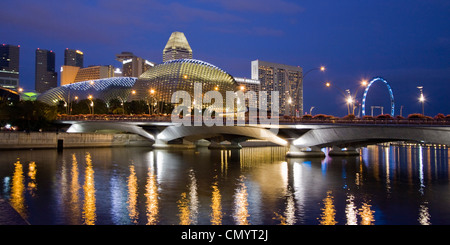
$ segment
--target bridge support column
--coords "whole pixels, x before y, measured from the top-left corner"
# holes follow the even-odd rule
[[[213,140],[209,146],[208,145],[208,149],[218,149],[222,150],[227,149],[240,149],[243,147],[237,142],[231,141],[228,143],[222,142],[218,142]]]
[[[290,143],[289,146],[289,150],[286,154],[286,157],[291,158],[315,157],[319,157],[321,158],[325,157],[325,153],[321,151],[322,150],[318,147],[303,148],[299,148],[293,145],[291,141]]]
[[[195,141],[195,145],[198,147],[208,147],[211,143],[210,141],[203,139]]]
[[[328,154],[330,155],[328,156],[359,156],[360,154],[360,152],[355,149],[357,148],[352,147],[342,148],[335,146],[333,146],[331,150]]]
[[[192,142],[187,141],[183,139],[181,144],[176,144],[168,143],[168,142],[157,139],[153,145],[153,148],[158,149],[192,149],[196,147]]]

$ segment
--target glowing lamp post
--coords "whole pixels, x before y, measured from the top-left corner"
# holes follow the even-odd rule
[[[425,98],[423,92],[423,86],[418,86],[417,88],[419,89],[420,93],[419,101],[422,103],[422,115],[424,115],[424,106]]]
[[[354,101],[349,91],[349,94],[347,98],[348,110],[348,114],[354,114],[354,107],[353,105]]]
[[[295,110],[295,107],[298,106],[299,102],[299,91],[300,87],[299,84],[296,84],[296,88],[295,91],[289,91],[289,93],[292,97],[293,95],[294,97],[292,102],[294,102],[292,106],[290,105],[289,111],[290,109],[290,114],[291,114],[293,109]],[[319,67],[313,68],[309,70],[302,74],[302,76],[301,81],[304,82],[305,77],[311,72],[317,70],[322,71],[320,72],[325,72],[326,69],[325,66],[321,66]],[[293,92],[293,94],[291,95],[291,92]],[[290,104],[292,103],[288,103]],[[291,99],[292,101],[292,98]]]
[[[88,98],[91,102],[90,105],[92,108],[92,114],[94,114],[94,107],[93,96],[91,95],[89,95]]]
[[[149,115],[152,114],[152,106],[153,100],[155,100],[155,104],[154,106],[158,105],[157,104],[157,102],[154,96],[155,92],[155,90],[154,89],[150,89],[149,92],[150,93],[149,100],[147,102],[149,111]]]

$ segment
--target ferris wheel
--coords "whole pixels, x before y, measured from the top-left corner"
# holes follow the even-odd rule
[[[388,82],[384,79],[380,77],[375,77],[370,81],[365,90],[364,93],[362,101],[362,115],[365,116],[365,110],[366,98],[369,90],[372,84],[379,81],[383,82],[386,86],[388,90],[390,95],[391,109],[391,116],[394,116],[394,112],[395,106],[393,92],[391,87]]]

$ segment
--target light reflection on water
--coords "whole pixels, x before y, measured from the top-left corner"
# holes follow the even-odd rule
[[[87,225],[95,225],[97,217],[96,210],[96,195],[93,166],[91,158],[91,154],[87,151],[86,156],[85,179],[83,187],[84,192],[83,209],[83,213],[82,217],[83,219],[83,223]]]
[[[314,159],[285,159],[286,148],[280,147],[245,148],[240,150],[209,150],[205,148],[181,151],[153,150],[142,148],[119,148],[65,149],[62,154],[49,150],[3,151],[0,163],[0,177],[2,181],[1,197],[8,200],[15,209],[32,224],[67,224],[71,225],[124,224],[154,225],[163,224],[179,224],[183,225],[210,224],[218,225],[227,224],[278,224],[285,225],[302,224],[325,225],[430,224],[450,224],[449,171],[448,147],[432,146],[371,146],[362,149],[362,155],[357,157]]]

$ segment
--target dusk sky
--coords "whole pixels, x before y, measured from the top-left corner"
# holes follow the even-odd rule
[[[193,57],[216,65],[234,76],[251,78],[250,65],[254,59],[303,67],[304,71],[323,65],[327,68],[326,72],[313,71],[304,79],[304,110],[308,112],[313,105],[313,114],[331,114],[343,117],[348,111],[343,97],[337,88],[326,88],[323,82],[329,82],[343,90],[348,89],[355,93],[361,80],[381,76],[389,82],[394,92],[396,109],[395,114],[400,114],[400,107],[403,106],[402,116],[422,111],[417,86],[423,86],[426,99],[425,114],[434,116],[438,113],[450,114],[450,1],[446,0],[357,0],[302,0],[298,1],[282,0],[204,0],[182,1],[144,0],[84,0],[80,1],[44,0],[2,0],[0,11],[0,43],[20,45],[20,82],[25,91],[34,90],[35,54],[36,48],[52,50],[56,53],[56,65],[58,73],[63,61],[65,47],[84,51],[84,65],[111,65],[121,67],[114,55],[127,50],[141,57],[157,63],[162,63],[162,51],[172,31],[184,32],[193,50]],[[384,112],[388,114],[390,105],[387,89],[382,83],[376,83],[369,91],[366,114],[370,114],[370,105],[384,105]],[[361,100],[362,92],[361,88],[357,96]]]

